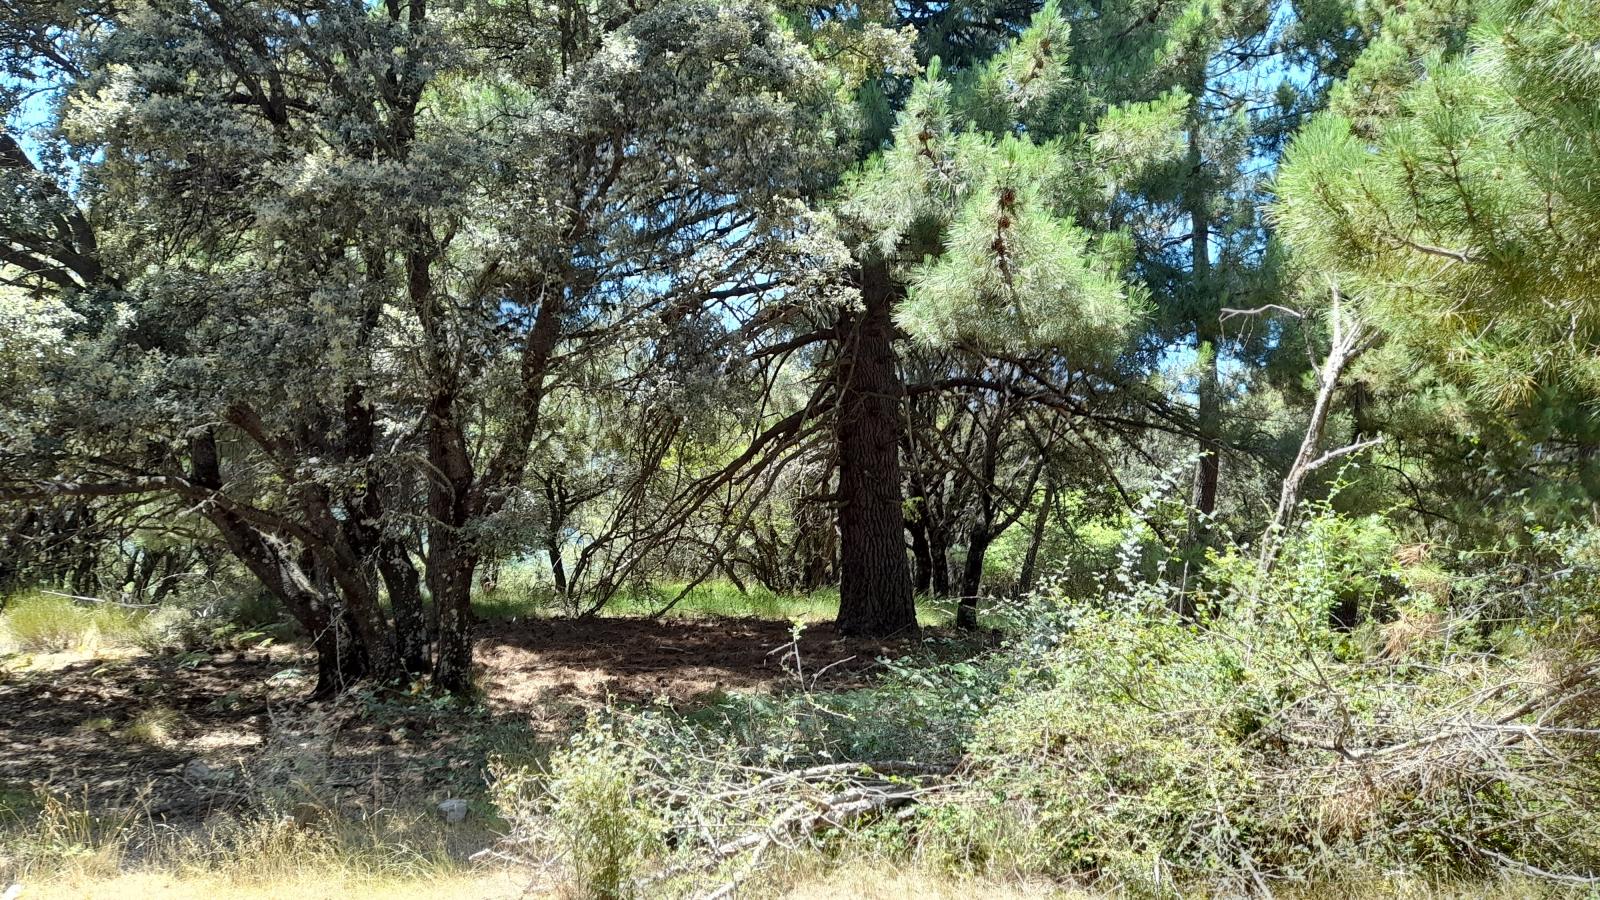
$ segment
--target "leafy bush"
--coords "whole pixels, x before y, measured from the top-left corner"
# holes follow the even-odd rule
[[[1047,651],[1020,650],[1013,685],[979,722],[969,752],[977,778],[967,791],[926,814],[922,848],[936,858],[962,868],[1013,867],[1059,875],[1092,876],[1140,890],[1199,883],[1250,892],[1279,880],[1350,879],[1353,871],[1444,875],[1476,868],[1573,875],[1600,867],[1600,684],[1592,632],[1576,628],[1548,638],[1561,647],[1522,659],[1484,654],[1481,625],[1430,596],[1401,595],[1384,617],[1373,606],[1394,566],[1396,541],[1379,520],[1347,520],[1321,509],[1296,530],[1273,573],[1262,575],[1253,556],[1238,549],[1214,558],[1200,609],[1212,611],[1205,623],[1185,622],[1170,612],[1177,587],[1161,581],[1132,583],[1095,606],[1047,599],[1041,619],[1061,628]],[[1331,614],[1353,596],[1363,599],[1365,619],[1352,630]]]
[[[565,860],[574,894],[594,900],[619,900],[639,894],[637,877],[646,861],[661,848],[662,824],[639,786],[643,768],[633,745],[615,738],[609,727],[594,724],[562,751],[552,755],[547,774],[495,765],[494,797],[502,813],[515,826],[521,826],[524,841],[550,847]]]

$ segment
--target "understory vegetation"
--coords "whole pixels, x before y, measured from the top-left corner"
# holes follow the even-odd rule
[[[0,897],[765,897],[1594,896],[1600,878],[1600,0],[295,0],[0,0]]]
[[[501,771],[494,785],[515,853],[558,860],[589,896],[654,895],[688,874],[742,883],[778,857],[818,845],[837,855],[866,851],[942,871],[1002,878],[1027,874],[1140,895],[1305,891],[1356,883],[1377,894],[1476,876],[1487,886],[1508,873],[1552,889],[1583,885],[1600,860],[1600,677],[1597,623],[1588,608],[1600,560],[1577,534],[1552,535],[1544,572],[1402,557],[1394,532],[1378,517],[1355,520],[1322,510],[1286,541],[1279,570],[1264,578],[1246,547],[1216,553],[1192,595],[1203,621],[1185,621],[1172,612],[1183,585],[1123,570],[1099,598],[1071,598],[1047,588],[1016,606],[1004,646],[970,660],[927,666],[895,666],[871,689],[823,695],[802,691],[780,700],[742,698],[692,712],[613,710],[598,716],[542,769]]]
[[[985,645],[929,636],[924,651],[885,661],[870,684],[820,689],[829,660],[806,637],[814,596],[787,601],[793,624],[775,691],[710,695],[693,704],[604,702],[579,708],[555,739],[514,725],[482,753],[472,825],[441,825],[436,810],[385,805],[321,806],[311,782],[288,790],[251,782],[245,804],[190,830],[157,828],[145,798],[111,811],[48,788],[5,795],[6,869],[20,883],[108,886],[131,873],[238,892],[332,876],[349,891],[395,895],[437,881],[440,891],[555,890],[582,897],[699,896],[720,886],[760,896],[804,891],[860,864],[907,873],[917,895],[965,887],[986,893],[1055,891],[1151,895],[1356,892],[1373,895],[1550,894],[1582,889],[1600,862],[1600,630],[1590,598],[1600,580],[1600,547],[1583,528],[1547,532],[1516,564],[1491,554],[1442,555],[1406,541],[1384,516],[1352,517],[1319,500],[1283,536],[1270,573],[1249,544],[1218,547],[1186,581],[1150,524],[1132,518],[1096,591],[1080,595],[1061,577],[988,611],[997,636]],[[163,652],[149,613],[112,613],[41,593],[13,600],[1,618],[14,651]],[[176,714],[158,706],[121,725],[85,723],[129,744],[176,744]],[[724,586],[686,616],[736,613]],[[411,707],[376,704],[361,714],[387,722]],[[758,596],[749,611],[783,600]]]

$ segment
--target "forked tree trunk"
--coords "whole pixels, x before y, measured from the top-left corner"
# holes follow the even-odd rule
[[[417,571],[398,542],[386,541],[379,551],[378,566],[388,592],[393,613],[397,652],[404,672],[409,675],[427,674],[431,662],[428,651],[429,635]]]
[[[1372,345],[1374,338],[1358,319],[1345,314],[1341,292],[1337,284],[1331,287],[1330,332],[1330,348],[1318,373],[1318,391],[1300,447],[1281,485],[1279,502],[1272,521],[1263,534],[1260,543],[1259,566],[1263,573],[1270,573],[1276,564],[1285,534],[1294,516],[1305,479],[1318,468],[1381,443],[1381,436],[1359,441],[1317,456],[1316,451],[1321,442],[1340,380],[1351,362]]]
[[[315,651],[318,676],[312,697],[326,698],[342,692],[368,676],[371,671],[370,658],[331,584],[306,569],[308,564],[315,565],[309,553],[302,552],[299,559],[281,540],[263,533],[226,512],[216,511],[209,515],[233,553],[273,596],[279,600],[309,638]]]
[[[862,308],[841,315],[840,330],[842,341],[835,374],[838,381],[837,443],[839,468],[840,604],[837,625],[841,633],[879,637],[914,632],[918,627],[905,545],[899,454],[901,389],[893,347],[893,287],[886,262],[868,259],[859,270]]]
[[[204,509],[231,552],[290,613],[310,639],[317,656],[318,680],[312,696],[322,698],[337,694],[366,677],[370,671],[370,658],[327,580],[319,575],[313,554],[303,550],[298,553],[282,538],[266,533],[229,511],[222,503],[206,503]],[[199,486],[218,492],[222,487],[220,460],[214,434],[208,430],[190,439],[191,479]]]

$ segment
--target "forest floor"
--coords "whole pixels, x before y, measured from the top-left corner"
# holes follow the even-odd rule
[[[470,705],[420,692],[352,692],[331,701],[308,702],[312,666],[303,651],[286,645],[248,651],[150,656],[129,649],[0,656],[0,895],[8,897],[7,875],[20,873],[21,900],[140,897],[152,900],[219,900],[416,898],[430,900],[549,896],[547,877],[532,870],[471,863],[474,853],[495,846],[505,828],[487,794],[492,759],[537,766],[592,711],[607,703],[662,703],[690,711],[734,692],[836,691],[871,684],[887,660],[931,653],[945,659],[970,654],[979,647],[937,627],[916,641],[880,642],[840,638],[828,624],[812,623],[797,632],[789,620],[719,617],[662,619],[610,617],[587,619],[508,619],[479,626],[480,700]],[[793,900],[1098,897],[1065,885],[1005,878],[987,880],[901,868],[882,859],[799,862],[752,896]],[[1452,889],[1374,885],[1302,896],[1531,897],[1520,887]],[[445,799],[467,800],[466,820],[447,823],[438,806]],[[107,821],[141,837],[107,844]],[[326,842],[305,842],[311,834],[332,835]]]
[[[319,704],[302,699],[310,688],[311,661],[293,647],[162,657],[107,651],[90,658],[70,654],[14,655],[0,672],[0,808],[27,806],[41,787],[97,810],[138,808],[139,816],[180,827],[273,791],[289,806],[429,807],[452,796],[474,800],[483,793],[486,761],[494,753],[537,759],[591,710],[607,702],[665,702],[682,709],[711,702],[726,692],[781,691],[845,689],[865,683],[882,661],[920,645],[839,638],[828,624],[808,625],[797,638],[789,622],[755,619],[686,619],[592,618],[502,622],[482,625],[476,649],[483,699],[472,707],[423,695],[357,693]]]

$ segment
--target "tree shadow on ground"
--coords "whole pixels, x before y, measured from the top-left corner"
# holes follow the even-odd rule
[[[835,690],[862,685],[883,658],[901,655],[917,647],[916,639],[886,641],[839,637],[831,623],[806,625],[797,639],[789,622],[747,618],[665,619],[595,617],[535,620],[484,627],[476,650],[489,703],[497,709],[523,707],[559,698],[582,702],[667,700],[679,705],[728,691],[780,690],[800,687],[802,674],[806,689]]]

